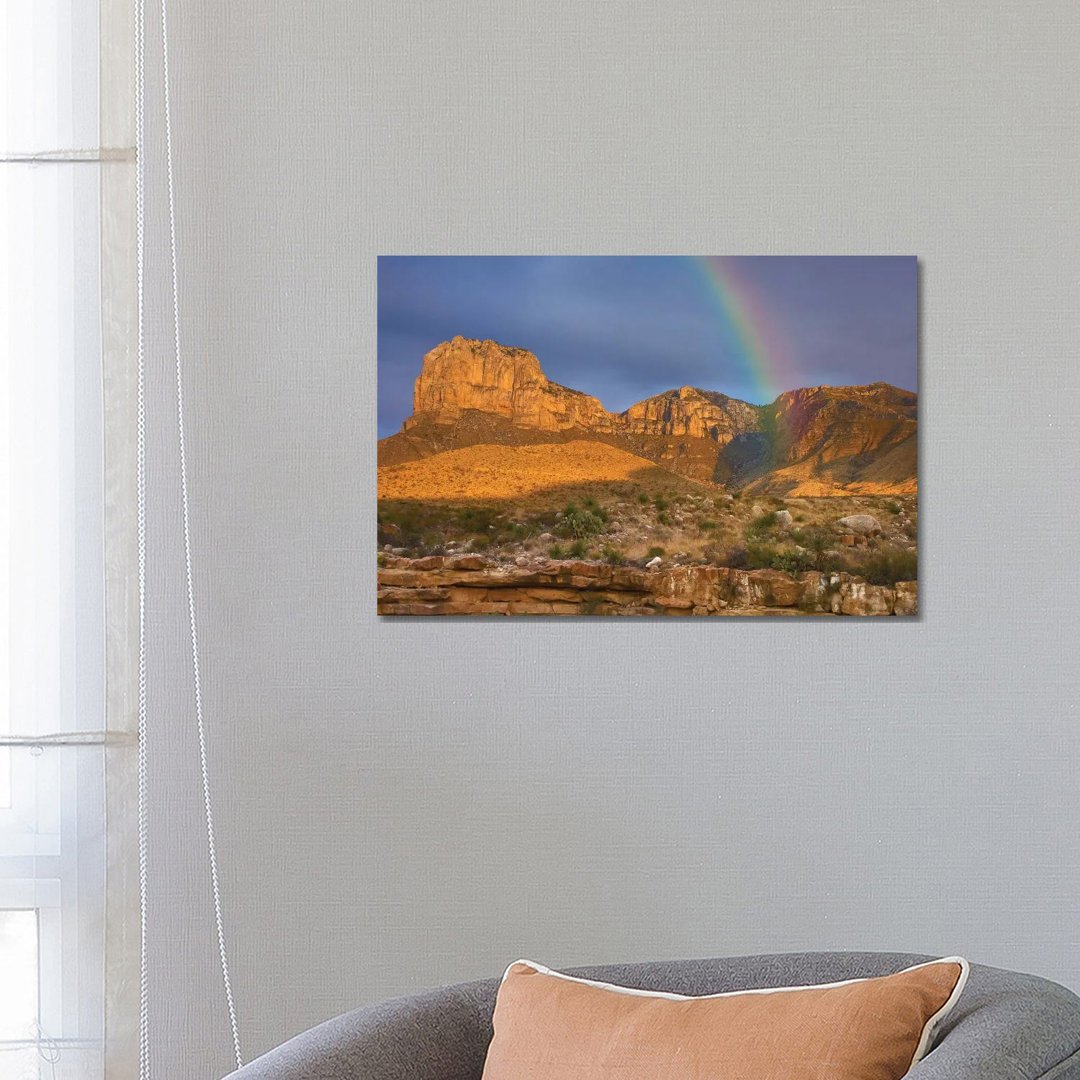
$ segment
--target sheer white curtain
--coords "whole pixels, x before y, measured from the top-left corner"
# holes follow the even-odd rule
[[[104,1076],[106,976],[105,712],[106,578],[103,386],[102,249],[103,194],[116,185],[104,179],[99,114],[100,0],[6,0],[0,15],[3,61],[0,143],[0,345],[4,363],[0,381],[0,526],[0,763],[0,1080]]]

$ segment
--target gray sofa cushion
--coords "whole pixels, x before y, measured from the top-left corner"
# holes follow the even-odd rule
[[[229,1076],[229,1080],[480,1080],[486,1051],[492,1036],[491,1019],[499,980],[492,979],[433,990],[358,1009],[309,1030]],[[1040,978],[973,964],[968,984],[941,1030],[931,1053],[908,1074],[911,1080],[1080,1080],[1080,999],[1061,986]],[[891,953],[805,953],[616,965],[571,969],[571,973],[620,985],[692,995],[783,985],[802,985],[889,974],[933,957]]]

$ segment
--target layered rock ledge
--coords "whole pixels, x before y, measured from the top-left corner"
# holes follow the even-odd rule
[[[475,555],[417,558],[385,557],[378,571],[378,614],[387,615],[735,615],[755,613],[841,615],[917,615],[917,582],[899,582],[893,587],[873,585],[852,574],[809,571],[795,577],[778,570],[742,570],[712,566],[677,566],[654,570],[582,561],[541,561],[529,567],[507,567]]]

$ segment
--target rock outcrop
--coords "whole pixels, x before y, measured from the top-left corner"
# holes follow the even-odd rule
[[[548,380],[536,355],[526,350],[457,336],[427,352],[414,388],[414,410],[399,433],[379,442],[379,464],[398,464],[462,446],[481,444],[513,445],[582,437],[610,442],[686,478],[754,491],[793,495],[914,493],[917,489],[917,396],[884,383],[861,386],[803,388],[782,394],[771,404],[758,406],[708,390],[685,386],[646,399],[619,413],[608,412],[597,398]]]
[[[405,421],[404,430],[412,429],[425,417],[444,423],[455,421],[468,409],[508,418],[521,426],[549,432],[584,430],[596,433],[614,433],[701,438],[723,445],[741,433],[760,429],[759,410],[746,402],[690,387],[672,390],[637,403],[622,413],[609,413],[596,398],[548,380],[536,356],[527,350],[457,336],[427,353],[414,388],[414,414]]]
[[[385,557],[378,571],[378,614],[385,615],[738,615],[754,614],[917,615],[917,583],[899,583],[893,588],[868,584],[863,579],[845,573],[826,575],[812,570],[795,577],[778,570],[747,571],[715,566],[676,566],[659,571],[582,561],[547,561],[535,566],[503,566],[474,555],[414,559]]]
[[[426,353],[414,390],[414,413],[405,423],[405,431],[415,425],[421,416],[432,416],[445,422],[457,419],[463,411],[471,409],[508,418],[522,426],[550,432],[578,429],[600,432],[614,431],[614,419],[595,398],[552,382],[545,376],[535,355],[527,350],[503,346],[493,341],[478,341],[458,336]]]
[[[757,408],[745,402],[720,394],[685,386],[647,399],[632,406],[615,418],[618,429],[634,434],[676,436],[709,439],[722,447],[742,433],[760,430],[760,419]]]

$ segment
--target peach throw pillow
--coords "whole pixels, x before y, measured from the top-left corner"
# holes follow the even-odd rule
[[[892,975],[817,986],[744,991],[695,998],[622,988],[567,976],[524,960],[510,965],[499,989],[494,1015],[494,1033],[482,1080],[898,1080],[928,1052],[933,1033],[958,999],[968,976],[967,961],[954,957],[919,965]]]

